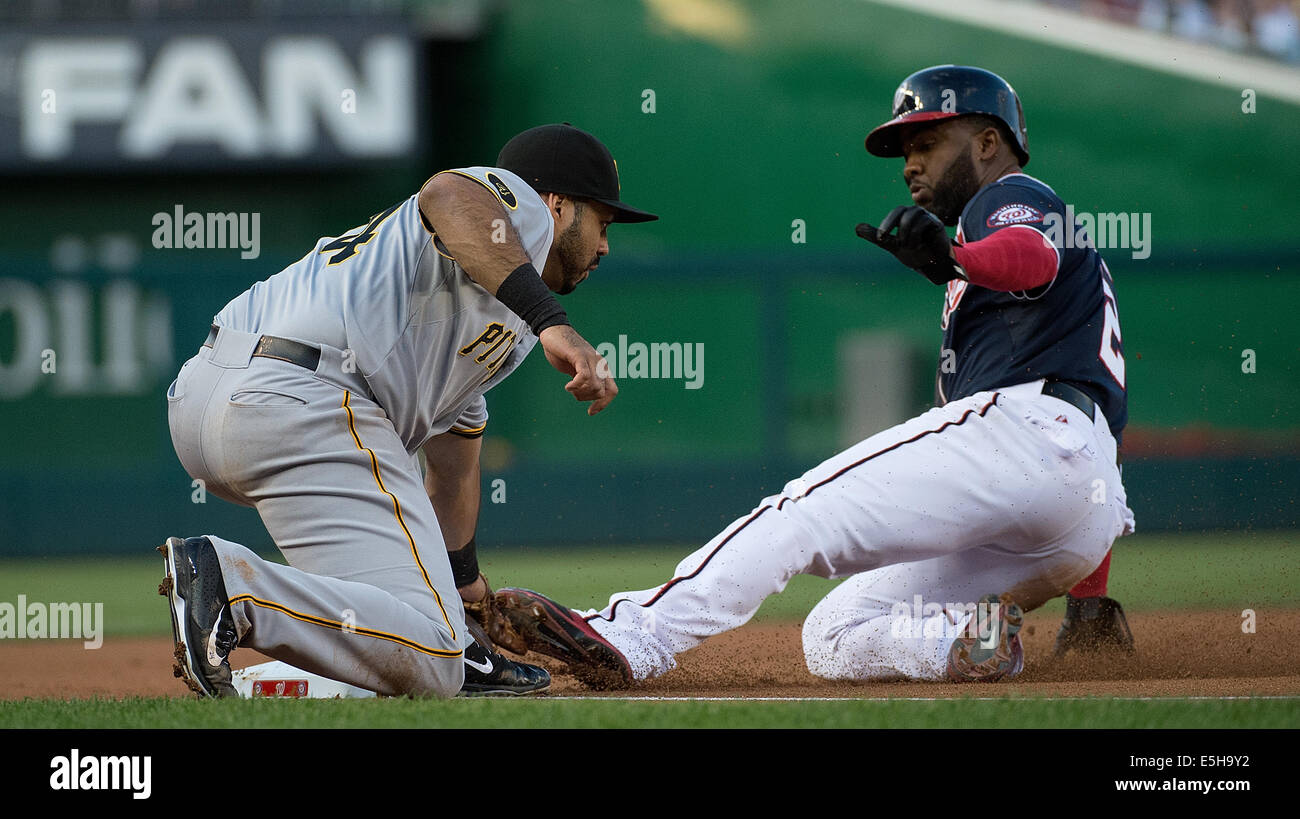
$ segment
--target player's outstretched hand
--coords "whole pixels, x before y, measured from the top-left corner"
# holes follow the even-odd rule
[[[969,280],[966,273],[953,256],[951,242],[941,220],[920,206],[899,206],[889,213],[878,228],[866,223],[859,223],[854,230],[858,236],[879,246],[892,254],[905,265],[919,272],[935,284],[944,284],[953,279]]]
[[[618,388],[605,361],[586,340],[569,325],[553,325],[542,330],[539,339],[548,361],[559,371],[574,377],[564,388],[579,401],[591,401],[588,411],[588,415],[595,415],[606,407],[618,393]]]

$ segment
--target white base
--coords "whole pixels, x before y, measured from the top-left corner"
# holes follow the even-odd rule
[[[280,661],[272,661],[232,671],[233,684],[241,698],[376,698],[375,692],[307,672]]]

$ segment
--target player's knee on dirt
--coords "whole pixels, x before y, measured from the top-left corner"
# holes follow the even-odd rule
[[[464,684],[464,663],[458,660],[454,661],[439,660],[437,664],[441,666],[452,666],[452,668],[442,668],[434,672],[423,674],[406,685],[400,685],[402,689],[396,694],[417,697],[426,697],[444,699],[456,697]]]
[[[858,675],[850,668],[850,664],[840,651],[841,638],[846,631],[856,625],[860,625],[865,619],[861,611],[855,615],[829,604],[824,600],[811,611],[802,626],[802,642],[806,666],[813,675],[828,679],[855,679]]]
[[[839,595],[833,592],[813,609],[803,624],[802,639],[806,665],[810,673],[828,680],[883,681],[905,678],[928,679],[935,677],[937,672],[904,643],[912,621],[897,617],[877,601],[869,601],[850,593],[849,589],[840,587],[844,591]]]
[[[802,642],[806,666],[809,672],[815,676],[834,679],[834,662],[833,641],[826,632],[823,623],[814,623],[811,617],[804,623],[802,634]]]
[[[459,693],[464,683],[465,674],[464,661],[460,656],[449,658],[418,655],[413,652],[404,652],[402,658],[391,662],[381,670],[379,683],[375,688],[376,692],[385,696],[406,696],[424,698],[453,698]]]

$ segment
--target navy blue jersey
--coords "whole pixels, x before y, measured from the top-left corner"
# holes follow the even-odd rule
[[[1057,275],[1050,283],[1026,292],[998,292],[959,280],[949,281],[943,312],[944,338],[938,376],[939,401],[943,403],[984,391],[1043,378],[1071,382],[1095,399],[1104,414],[1117,441],[1127,421],[1124,357],[1113,280],[1097,250],[1077,241],[1061,241],[1067,230],[1077,237],[1077,225],[1065,225],[1066,205],[1046,184],[1017,172],[984,187],[966,204],[958,224],[957,242],[973,242],[1005,229],[1034,229],[1051,238],[1058,255]]]

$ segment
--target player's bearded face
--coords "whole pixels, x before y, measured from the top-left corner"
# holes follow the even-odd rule
[[[903,149],[905,157],[904,178],[912,193],[913,201],[937,216],[945,225],[956,225],[964,207],[980,188],[974,157],[974,145],[964,122],[954,119],[935,124],[925,124],[911,129],[903,137]]]
[[[583,221],[578,212],[570,225],[554,239],[555,251],[560,263],[562,279],[560,287],[556,292],[562,295],[572,292],[585,277],[590,269],[599,263],[599,257],[589,242],[584,241]]]
[[[956,225],[965,206],[980,188],[975,165],[972,156],[972,149],[969,145],[963,150],[959,151],[933,187],[933,200],[926,208],[938,217],[946,225]]]
[[[571,293],[599,263],[601,257],[608,249],[604,235],[605,216],[596,205],[575,201],[572,220],[568,226],[557,234],[553,242],[552,253],[558,266],[555,282],[544,276],[552,290],[561,295]]]

